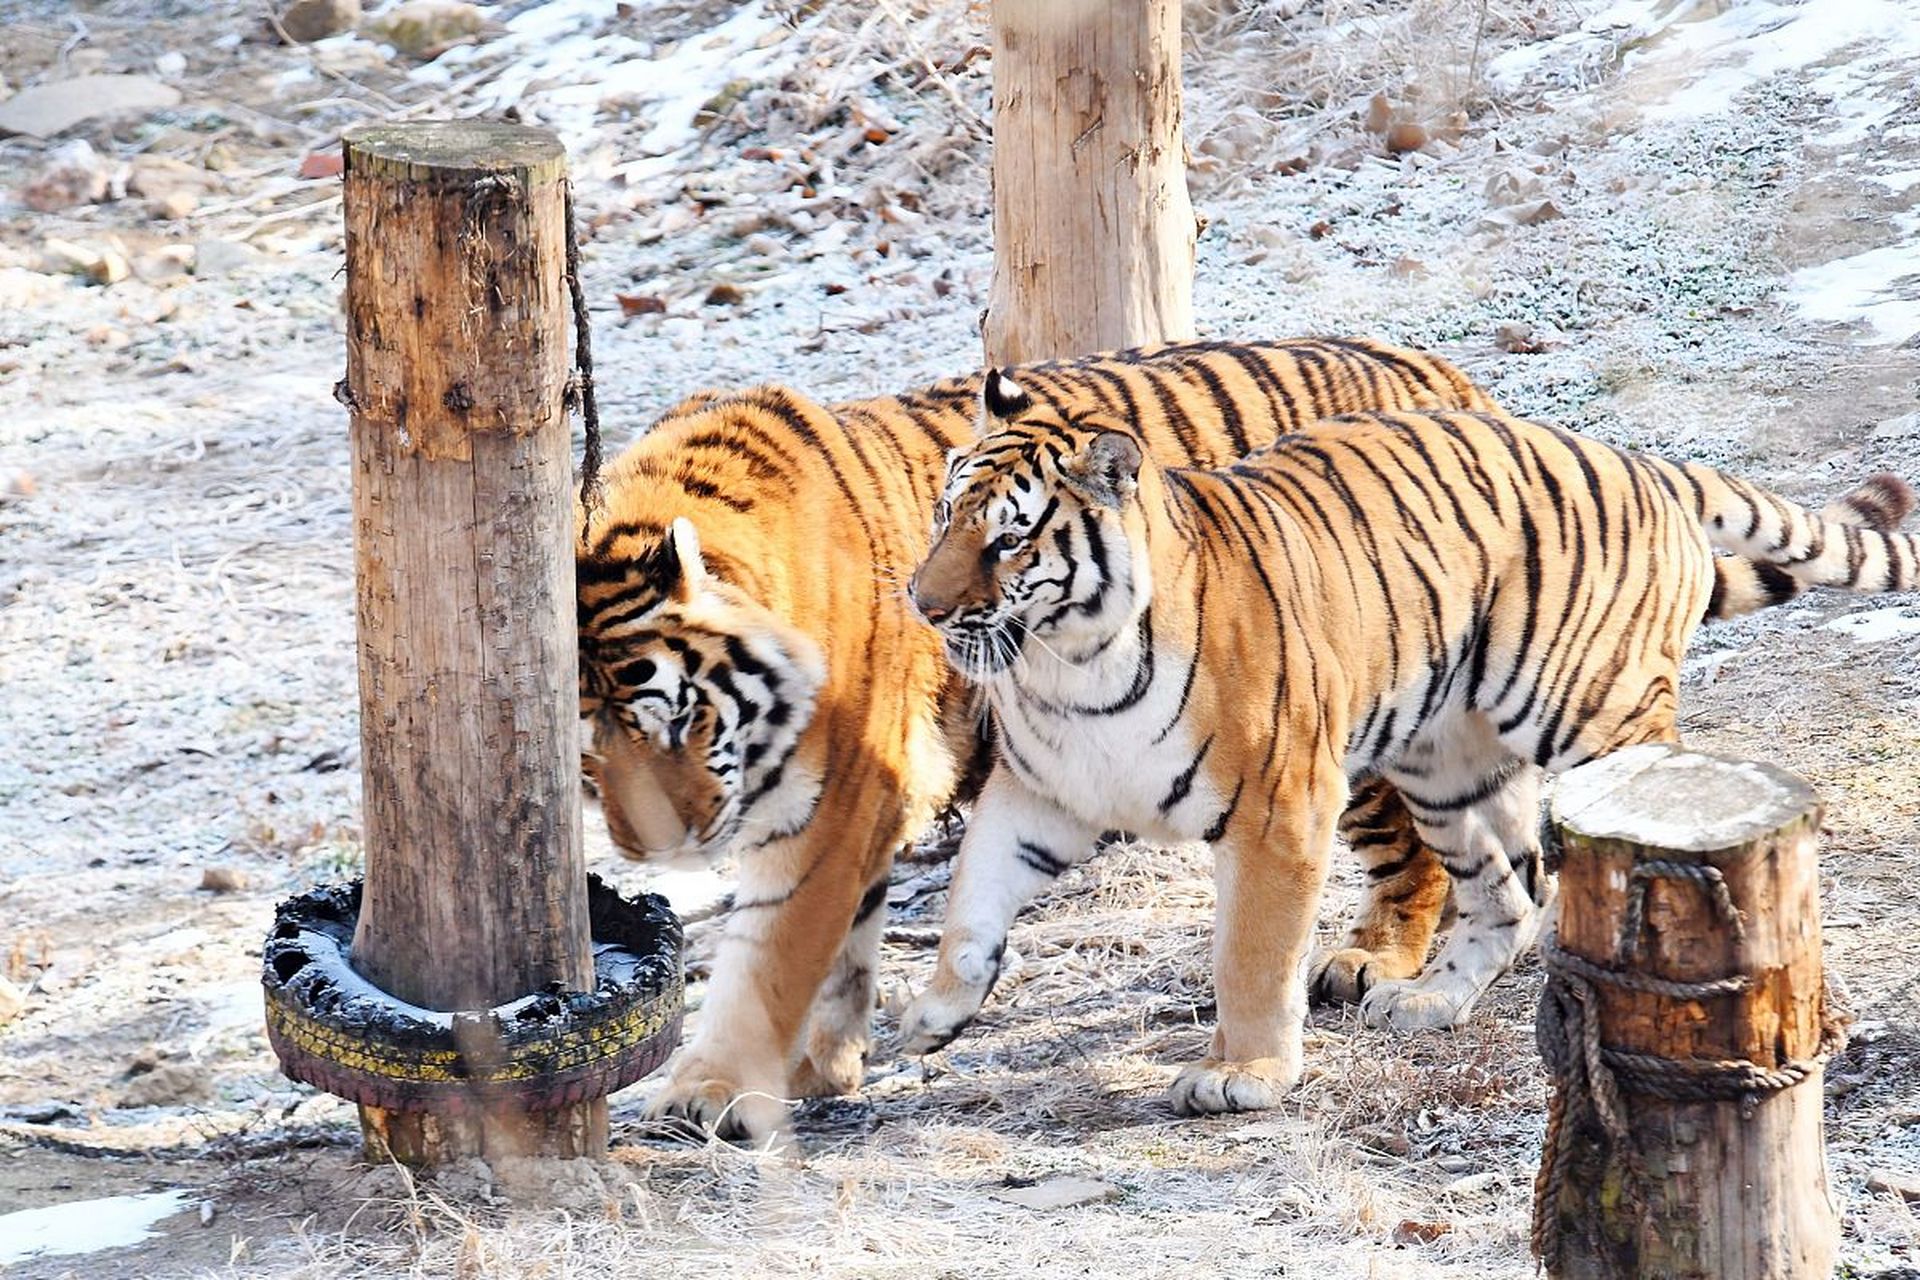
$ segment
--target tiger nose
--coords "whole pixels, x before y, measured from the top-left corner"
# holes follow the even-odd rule
[[[936,625],[954,614],[956,606],[941,603],[929,599],[917,573],[909,585],[909,595],[916,609],[926,621]]]

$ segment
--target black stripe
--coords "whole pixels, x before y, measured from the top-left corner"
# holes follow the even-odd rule
[[[1188,796],[1197,772],[1215,740],[1214,735],[1209,734],[1185,770],[1175,778],[1167,795],[1158,802],[1159,813],[1166,814]]]

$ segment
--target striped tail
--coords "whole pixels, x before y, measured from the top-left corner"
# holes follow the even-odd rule
[[[1832,586],[1867,592],[1898,591],[1920,586],[1920,538],[1892,532],[1916,506],[1915,492],[1903,479],[1889,473],[1875,475],[1816,514],[1759,487],[1702,466],[1678,466],[1696,493],[1700,518],[1712,545],[1736,558],[1717,558],[1715,585],[1704,616],[1708,621],[1730,618],[1791,599],[1810,586]]]

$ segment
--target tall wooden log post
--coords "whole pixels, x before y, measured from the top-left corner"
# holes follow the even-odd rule
[[[993,164],[995,271],[984,334],[988,361],[1001,364],[1083,354],[1193,336],[1192,287],[1196,227],[1186,187],[1181,123],[1180,0],[996,0],[993,6]]]
[[[348,358],[358,603],[367,876],[351,961],[364,977],[400,999],[437,1010],[485,1009],[558,982],[575,991],[594,987],[581,832],[570,434],[563,398],[568,377],[564,147],[546,130],[471,122],[368,126],[346,139],[344,184]],[[606,1149],[606,1104],[601,1099],[545,1113],[516,1114],[497,1105],[472,1115],[401,1114],[361,1108],[368,1155],[431,1164],[466,1155],[503,1153],[592,1154]]]
[[[1563,850],[1557,939],[1542,945],[1550,974],[1538,1034],[1556,1088],[1539,1182],[1534,1243],[1555,1280],[1647,1276],[1671,1280],[1809,1280],[1831,1274],[1839,1226],[1829,1191],[1822,1130],[1822,1064],[1837,1032],[1825,1002],[1818,903],[1817,837],[1822,805],[1804,780],[1775,767],[1652,745],[1628,749],[1565,775],[1556,793],[1552,816]]]

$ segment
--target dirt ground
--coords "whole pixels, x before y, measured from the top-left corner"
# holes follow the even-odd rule
[[[903,388],[971,366],[989,274],[986,7],[950,0],[778,4],[749,0],[520,0],[429,62],[353,34],[288,48],[243,0],[0,0],[0,95],[83,73],[141,73],[179,88],[177,105],[0,143],[0,937],[19,1012],[0,988],[0,1274],[23,1277],[740,1275],[1522,1277],[1546,1086],[1531,1040],[1539,967],[1526,961],[1459,1032],[1396,1039],[1339,1010],[1315,1015],[1306,1082],[1275,1113],[1179,1121],[1163,1089],[1205,1042],[1210,884],[1204,851],[1117,847],[1071,873],[1014,930],[1014,964],[975,1031],[923,1063],[884,1050],[896,1011],[929,971],[946,870],[936,857],[902,864],[895,884],[875,1060],[860,1096],[803,1107],[804,1164],[662,1139],[638,1123],[648,1084],[614,1097],[615,1153],[604,1165],[458,1168],[427,1184],[358,1165],[351,1108],[280,1078],[260,1028],[258,953],[275,900],[358,866],[358,748],[345,416],[328,392],[341,371],[339,184],[320,161],[360,119],[509,113],[561,129],[575,158],[604,417],[617,444],[686,392],[778,378],[823,399]],[[1629,445],[1712,462],[1816,502],[1881,469],[1920,479],[1920,22],[1899,0],[1571,1],[1188,0],[1187,125],[1201,238],[1196,304],[1204,334],[1366,333],[1434,348],[1460,361],[1514,409]],[[1684,730],[1696,746],[1780,763],[1811,778],[1828,802],[1823,887],[1827,956],[1859,1019],[1828,1080],[1829,1165],[1844,1217],[1844,1275],[1892,1280],[1919,1269],[1920,1105],[1920,600],[1815,597],[1701,634],[1686,671]],[[54,152],[86,139],[108,199],[35,210]],[[1372,96],[1437,136],[1421,151],[1393,155],[1366,122]],[[1007,1193],[1064,1177],[1089,1180],[1084,1204],[1036,1210]],[[595,868],[633,890],[650,880],[612,858],[590,812]],[[66,1228],[30,1210],[171,1191],[173,1197],[88,1207]],[[681,909],[703,916],[717,881],[667,883]],[[1330,938],[1354,892],[1345,869],[1322,914]],[[711,919],[693,927],[695,979],[714,937]]]

